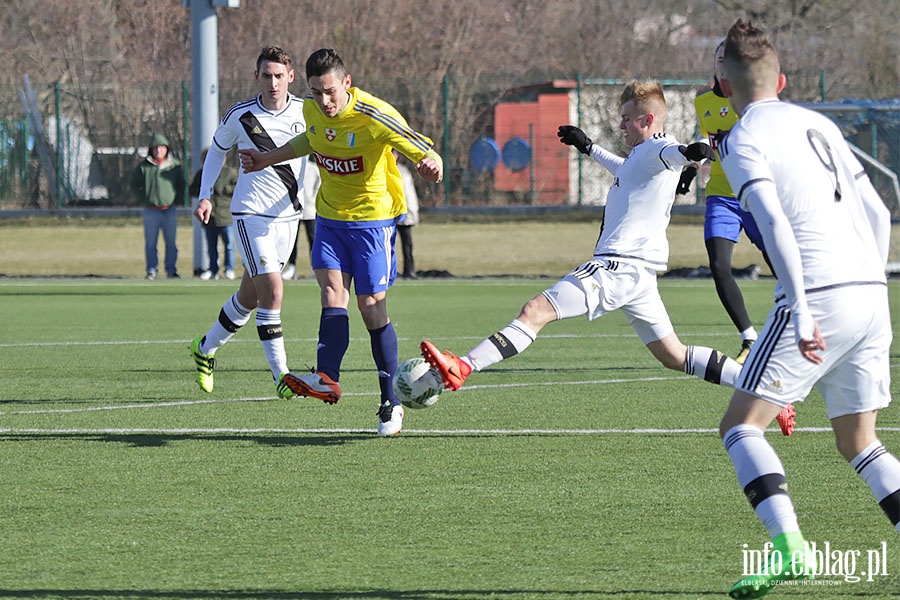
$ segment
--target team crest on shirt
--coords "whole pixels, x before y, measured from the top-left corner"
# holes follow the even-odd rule
[[[721,106],[719,110],[719,116],[723,118],[727,117],[730,111],[728,106]]]
[[[325,131],[325,136],[327,140],[331,142],[335,140],[337,134],[336,133],[335,129],[331,128],[326,128]]]
[[[303,133],[304,129],[303,123],[299,122],[293,122],[290,127],[293,134],[298,135],[301,133]]]

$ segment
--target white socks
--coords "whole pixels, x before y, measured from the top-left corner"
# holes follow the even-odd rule
[[[499,331],[483,341],[462,358],[472,366],[474,370],[478,371],[511,357],[525,350],[536,339],[537,334],[517,319]]]
[[[876,499],[898,532],[900,532],[900,461],[886,450],[881,442],[876,440],[851,461],[851,465],[871,489]]]
[[[783,467],[775,451],[765,439],[762,431],[751,425],[744,424],[733,427],[723,436],[723,444],[735,468],[739,483],[755,511],[772,538],[786,532],[798,532],[799,528],[795,511],[787,490]]]
[[[286,353],[284,343],[282,326],[280,314],[280,309],[269,309],[257,308],[256,323],[260,341],[274,378],[277,380],[279,374],[288,372]]]
[[[200,347],[201,352],[208,355],[212,354],[231,339],[236,331],[249,322],[253,309],[242,306],[237,299],[237,291],[223,306],[216,321],[207,333],[203,342]]]
[[[741,371],[741,365],[732,359],[711,348],[698,346],[687,346],[687,353],[685,361],[684,372],[715,384],[731,387],[734,387],[734,383]]]

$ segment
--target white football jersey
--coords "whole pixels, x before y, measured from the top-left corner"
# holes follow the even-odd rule
[[[774,185],[779,203],[789,223],[799,248],[803,287],[806,293],[831,289],[850,284],[885,282],[884,263],[870,222],[867,217],[858,179],[866,177],[863,168],[851,151],[837,126],[827,118],[815,112],[773,98],[752,103],[745,110],[737,124],[720,142],[719,152],[726,175],[743,207],[747,210],[746,195],[754,185]],[[779,252],[767,243],[768,253]],[[756,218],[761,230],[768,225]],[[782,292],[780,281],[777,296]]]
[[[259,96],[234,104],[223,116],[215,132],[207,163],[216,164],[209,159],[213,153],[223,155],[235,146],[239,149],[253,148],[263,151],[275,149],[306,130],[302,99],[288,93],[286,106],[279,112],[271,112],[262,105]],[[307,157],[301,157],[251,173],[240,172],[232,198],[231,210],[234,215],[257,215],[275,218],[299,218],[303,200],[302,188],[308,161]],[[200,198],[210,191],[218,175],[204,167],[201,185]]]
[[[688,162],[678,150],[679,142],[664,133],[657,133],[635,147],[621,165],[616,168],[595,158],[612,172],[615,178],[608,193],[600,236],[594,251],[594,257],[632,262],[660,271],[667,269],[669,248],[666,232],[682,166]]]

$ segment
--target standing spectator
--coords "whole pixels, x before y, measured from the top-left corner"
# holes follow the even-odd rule
[[[139,199],[143,207],[146,273],[146,279],[156,279],[158,271],[158,259],[157,244],[161,230],[165,241],[165,270],[169,278],[180,278],[177,269],[177,258],[178,252],[176,244],[177,220],[177,206],[183,202],[185,176],[181,162],[170,155],[169,141],[163,134],[155,133],[150,139],[147,157],[136,166],[132,173],[130,186]]]
[[[221,238],[224,248],[223,270],[225,279],[231,280],[235,279],[235,254],[233,219],[231,211],[231,202],[238,176],[238,170],[231,166],[224,165],[214,186],[212,195],[209,199],[212,205],[209,221],[203,225],[204,233],[206,237],[210,271],[206,278],[201,275],[201,279],[219,279],[219,265],[218,242]],[[195,175],[190,186],[190,194],[199,198],[202,175],[202,167]],[[201,154],[201,163],[205,161],[208,151],[207,147]]]
[[[319,49],[306,60],[306,75],[312,99],[303,105],[308,129],[276,149],[264,153],[254,149],[240,150],[242,169],[248,174],[314,152],[322,180],[317,199],[317,223],[311,262],[321,291],[321,309],[316,371],[305,375],[286,374],[283,382],[299,395],[317,398],[335,404],[342,395],[339,379],[343,358],[350,341],[348,308],[353,284],[357,307],[368,331],[380,388],[377,433],[384,436],[400,433],[404,411],[392,388],[390,380],[398,365],[398,340],[387,310],[387,292],[397,276],[394,249],[397,221],[405,212],[401,178],[390,149],[396,148],[416,163],[418,175],[435,184],[442,180],[443,166],[441,157],[433,150],[433,140],[410,128],[403,116],[390,104],[354,86],[340,56],[332,49]]]
[[[318,169],[315,165],[314,160],[310,159],[305,173],[303,191],[304,197],[300,223],[298,230],[298,240],[301,227],[305,235],[311,253],[314,239],[315,229],[316,210],[315,206],[317,194],[321,181]],[[296,279],[296,268],[298,249],[298,244],[295,244],[286,266],[282,274],[284,280]]]
[[[412,174],[407,166],[402,161],[398,161],[397,166],[403,181],[403,190],[407,207],[405,218],[397,224],[401,245],[401,251],[403,258],[403,265],[401,277],[413,279],[417,278],[413,253],[412,227],[419,223],[419,210],[417,193]],[[400,155],[395,149],[394,154],[396,159],[400,159]]]

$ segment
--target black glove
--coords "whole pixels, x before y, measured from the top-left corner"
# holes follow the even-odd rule
[[[699,162],[705,159],[716,160],[714,151],[712,149],[709,145],[703,142],[696,142],[686,146],[683,145],[679,146],[679,151],[688,159],[695,162]]]
[[[683,168],[676,190],[676,194],[683,195],[688,193],[692,182],[698,172],[698,168],[694,166],[690,165]]]
[[[576,147],[582,154],[589,155],[592,144],[591,139],[587,137],[583,131],[575,126],[565,125],[559,127],[558,133],[561,143]]]

